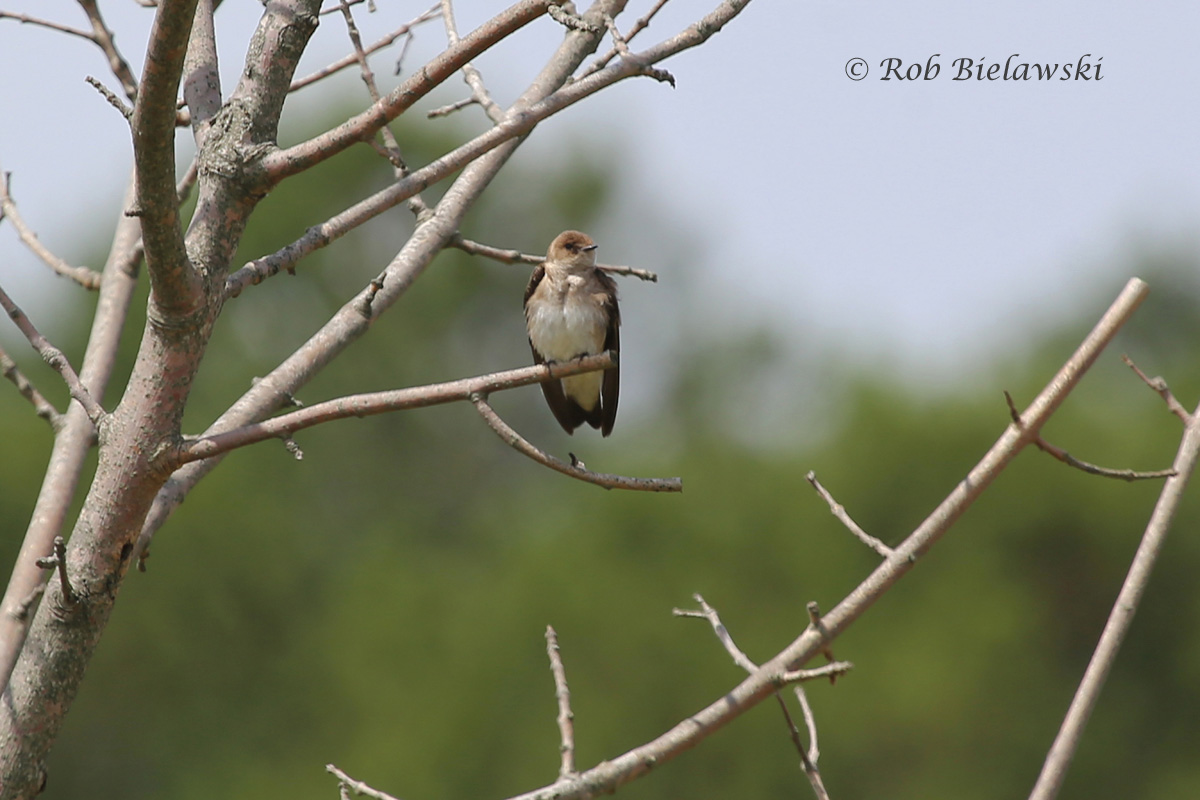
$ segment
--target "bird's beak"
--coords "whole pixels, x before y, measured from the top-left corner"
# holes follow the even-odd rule
[[[594,250],[598,248],[598,244],[591,244],[593,245],[586,246],[581,249],[586,252]]]

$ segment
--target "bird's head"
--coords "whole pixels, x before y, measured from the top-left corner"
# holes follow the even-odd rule
[[[596,262],[595,252],[597,248],[596,243],[587,235],[578,231],[569,230],[562,233],[555,238],[548,249],[547,260],[565,267],[593,267]]]

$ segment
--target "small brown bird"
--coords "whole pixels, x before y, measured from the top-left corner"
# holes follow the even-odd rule
[[[619,317],[616,282],[595,266],[596,243],[584,233],[568,230],[556,237],[548,249],[546,260],[534,269],[525,292],[524,305],[529,340],[535,363],[561,362],[610,350],[619,351]],[[543,382],[541,386],[548,405],[563,429],[570,434],[584,422],[600,430],[605,438],[611,433],[617,411],[619,387],[619,367],[608,370]]]

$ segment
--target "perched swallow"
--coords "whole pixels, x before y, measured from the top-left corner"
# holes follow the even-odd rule
[[[578,231],[565,231],[553,240],[548,250],[546,260],[534,269],[524,294],[524,305],[528,336],[535,363],[561,362],[610,350],[619,352],[619,331],[620,319],[615,281],[595,266],[596,245],[590,237]],[[612,430],[618,405],[619,366],[608,370],[543,382],[541,386],[547,402],[556,419],[569,435],[585,421],[608,437]]]

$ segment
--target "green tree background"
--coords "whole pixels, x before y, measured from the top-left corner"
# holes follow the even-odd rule
[[[338,423],[302,433],[299,463],[279,445],[237,451],[194,492],[153,544],[148,573],[130,579],[49,765],[48,797],[181,798],[336,797],[328,761],[402,798],[503,797],[553,781],[558,761],[554,698],[542,634],[547,623],[557,628],[573,693],[580,767],[642,743],[719,696],[742,678],[704,623],[670,616],[698,591],[716,606],[745,652],[761,661],[802,630],[809,599],[829,609],[875,565],[875,556],[841,529],[803,479],[812,468],[867,530],[895,544],[960,480],[1008,422],[1001,388],[1027,401],[1056,370],[1129,274],[1150,279],[1153,296],[1044,433],[1084,460],[1146,470],[1170,465],[1181,427],[1118,360],[1127,351],[1150,373],[1166,375],[1186,406],[1200,393],[1200,317],[1194,256],[1163,252],[1113,267],[1088,301],[1047,326],[1038,344],[977,368],[956,384],[926,385],[834,346],[799,353],[778,330],[706,331],[694,321],[685,248],[672,220],[645,218],[659,228],[638,264],[661,271],[660,285],[624,280],[626,395],[642,397],[609,440],[560,434],[534,387],[494,396],[503,416],[557,454],[573,448],[597,470],[684,476],[682,497],[606,492],[543,470],[500,444],[465,404]],[[996,798],[1027,794],[1084,666],[1160,487],[1090,478],[1031,451],[1020,458],[923,563],[835,646],[857,669],[835,686],[813,686],[826,781],[835,797]],[[1200,676],[1199,507],[1191,493],[1062,796],[1168,798],[1200,796]],[[447,251],[369,335],[304,391],[303,400],[441,380],[528,363],[519,300],[528,271]],[[196,386],[186,428],[198,431],[374,274],[412,225],[400,209],[228,305]],[[616,148],[590,142],[537,167],[519,158],[473,214],[464,232],[483,241],[536,250],[566,226],[604,232],[621,221],[614,204]],[[681,758],[621,792],[632,798],[809,796],[777,708],[767,703]],[[291,183],[264,202],[241,247],[246,259],[273,250],[384,179],[375,155],[363,147]],[[0,392],[0,547],[11,564],[36,494],[51,436],[12,389]],[[72,355],[81,352],[91,300],[64,286],[58,338]],[[437,154],[451,132],[414,126],[400,136],[413,163]],[[21,364],[62,404],[53,376],[24,357]],[[6,347],[25,354],[6,330]]]

